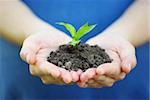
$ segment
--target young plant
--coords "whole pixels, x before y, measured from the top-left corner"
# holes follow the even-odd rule
[[[91,25],[89,27],[88,22],[86,23],[78,29],[78,30],[77,32],[73,25],[67,23],[61,22],[57,22],[56,24],[64,26],[70,33],[71,34],[72,40],[73,41],[69,42],[71,45],[75,46],[82,40],[80,40],[82,36],[83,36],[92,30],[96,25],[97,24]]]

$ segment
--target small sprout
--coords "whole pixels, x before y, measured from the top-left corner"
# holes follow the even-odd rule
[[[96,24],[89,26],[87,21],[87,23],[86,23],[78,29],[78,31],[75,30],[77,29],[73,28],[75,27],[70,24],[62,22],[57,22],[56,24],[64,26],[70,33],[72,37],[72,41],[70,42],[69,43],[74,46],[75,46],[80,43],[81,40],[80,40],[82,36],[83,36],[92,30],[96,25]]]

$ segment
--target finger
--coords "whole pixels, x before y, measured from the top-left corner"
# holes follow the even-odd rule
[[[59,78],[55,78],[50,75],[44,75],[39,77],[41,78],[41,79],[44,84],[54,84],[61,85],[65,85],[65,83]]]
[[[53,49],[45,48],[43,49],[41,49],[39,50],[37,55],[36,56],[36,60],[39,61],[47,61],[47,57],[48,57],[50,53]]]
[[[90,79],[86,84],[84,87],[93,88],[102,88],[104,86],[102,84],[98,83],[96,83],[98,82],[92,79]]]
[[[28,52],[26,51],[22,52],[24,51],[21,51],[20,54],[21,59],[24,61],[26,61],[26,57]]]
[[[77,85],[80,87],[87,87],[87,86],[86,82],[82,82],[81,84],[81,82],[77,82]]]
[[[63,78],[59,77],[54,80],[58,81],[54,84],[64,85],[67,84],[61,79]]]
[[[75,82],[79,80],[79,76],[77,72],[73,71],[69,72],[71,73],[73,82]]]
[[[44,84],[51,84],[56,83],[56,80],[52,77],[49,75],[50,76],[46,75],[42,75],[44,76],[40,76],[41,79]]]
[[[86,73],[85,71],[82,75],[81,73],[80,80],[78,83],[79,86],[81,87],[85,87],[86,83],[88,80],[89,79],[93,77],[94,77],[94,76],[96,73],[95,69],[96,70],[95,68],[91,68],[91,69],[86,70]]]
[[[43,61],[40,65],[40,69],[44,71],[42,72],[46,72],[47,69],[47,72],[53,76],[53,77],[58,78],[60,75],[61,74],[59,68],[55,65],[46,61]]]
[[[112,60],[113,59],[113,62],[112,63],[113,65],[112,66],[114,66],[114,70],[113,70],[113,68],[109,70],[112,70],[112,74],[108,71],[109,74],[106,74],[106,72],[103,70],[100,71],[99,69],[98,70],[99,70],[99,74],[101,74],[101,75],[105,74],[111,78],[115,80],[121,80],[124,79],[126,75],[126,73],[123,72],[121,72],[121,68],[120,67],[122,67],[119,65],[121,61],[120,61],[118,54],[116,52],[110,51],[108,50],[106,51]],[[109,64],[107,66],[109,66]],[[115,71],[117,72],[115,73]],[[115,73],[114,75],[113,73]],[[111,64],[111,63],[110,64]],[[116,65],[115,65],[116,64]],[[117,71],[118,70],[118,71]],[[113,71],[114,71],[114,72]],[[102,76],[103,77],[103,76]]]
[[[102,76],[98,76],[94,78],[95,81],[100,84],[104,87],[111,87],[115,81],[115,80],[111,78],[104,75],[100,75]]]
[[[110,50],[109,50],[104,51],[108,54],[111,59],[113,59],[112,63],[116,63],[120,64],[121,62],[119,55],[114,51]]]
[[[51,74],[52,76],[56,78],[60,76],[60,71],[58,67],[53,64],[50,63],[46,61],[41,61],[43,62],[39,61],[38,61],[36,65],[30,65],[30,68],[29,66],[31,74],[36,76],[47,75]]]
[[[35,56],[39,49],[40,49],[41,45],[38,44],[38,45],[33,41],[29,41],[29,39],[28,39],[26,40],[25,40],[21,50],[20,53],[21,58],[26,61],[26,62],[30,64],[34,64],[36,60],[34,59],[36,59]]]
[[[97,67],[96,71],[98,75],[103,75],[104,74],[110,77],[115,77],[120,74],[121,70],[120,62],[121,64],[121,62],[119,57],[117,53],[113,51],[109,50],[106,50],[107,54],[109,55],[111,59],[112,59],[114,60],[110,63],[107,63],[103,64],[98,67]]]
[[[70,73],[70,72],[63,68],[60,68],[61,76],[64,82],[68,84],[69,83],[72,81],[72,77]]]
[[[119,75],[115,77],[111,77],[116,80],[121,80],[125,78],[126,74],[125,72],[121,72],[120,75]]]
[[[85,83],[88,79],[88,77],[86,73],[84,71],[82,75],[81,73],[80,80],[80,82]]]
[[[122,64],[121,62],[122,69],[125,73],[129,73],[130,71],[136,64],[137,63],[135,53],[135,48],[130,44],[128,44],[122,47],[118,50],[119,52],[120,58],[121,56]]]
[[[106,63],[101,65],[96,69],[96,73],[99,75],[104,75],[104,74],[111,77],[115,77],[120,74],[121,68],[119,67],[121,66],[117,64],[119,63]]]
[[[26,55],[26,59],[27,63],[32,64],[34,64],[36,61],[36,54],[34,52],[30,52]]]
[[[80,76],[81,75],[83,71],[80,69],[77,71],[78,76],[79,75]]]
[[[33,65],[29,65],[29,70],[31,75],[36,76],[42,76],[46,74],[44,73],[46,72],[44,72],[37,67],[38,66]],[[47,75],[48,73],[49,72],[46,73]]]
[[[96,68],[89,68],[91,69],[87,69],[83,74],[82,73],[80,78],[81,82],[86,82],[87,80],[92,78],[92,76],[93,78],[96,73]]]
[[[129,57],[124,57],[121,64],[122,70],[123,71],[126,73],[129,73],[131,70],[132,69],[135,67],[137,62],[136,59],[135,55],[133,55]]]

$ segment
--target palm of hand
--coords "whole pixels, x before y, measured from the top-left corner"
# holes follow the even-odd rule
[[[62,68],[58,67],[53,64],[52,64],[47,61],[47,58],[51,51],[53,51],[57,49],[59,45],[61,45],[69,42],[70,40],[70,38],[63,33],[59,31],[55,31],[55,33],[51,31],[45,31],[47,32],[38,33],[30,36],[25,40],[21,51],[20,54],[22,58],[23,59],[28,63],[30,64],[30,70],[31,74],[36,76],[40,77],[43,83],[46,84],[64,84],[74,82],[78,80],[79,78],[79,74],[82,72],[78,72],[72,71],[70,72]]]
[[[88,41],[89,44],[94,45],[96,44],[105,49],[108,54],[113,61],[112,63],[106,63],[99,66],[97,67],[99,68],[92,68],[87,70],[86,72],[82,73],[80,77],[81,81],[79,82],[78,83],[80,87],[95,87],[95,88],[111,86],[113,85],[115,81],[123,79],[125,77],[126,73],[128,73],[136,64],[135,50],[133,46],[125,39],[119,36],[113,36],[115,37],[105,35],[103,36],[94,38]]]
[[[126,40],[120,37],[116,36],[113,37],[109,36],[102,36],[99,38],[94,38],[88,41],[89,44],[93,45],[97,44],[101,47],[105,49],[106,49],[106,51],[113,60],[113,62],[112,63],[108,63],[101,65],[97,68],[92,68],[83,73],[80,72],[82,71],[75,72],[73,71],[69,72],[66,70],[62,68],[60,68],[48,62],[47,61],[47,56],[49,55],[50,51],[53,51],[57,49],[59,45],[67,43],[70,41],[70,38],[66,36],[61,32],[59,31],[55,32],[50,31],[46,32],[38,33],[27,38],[24,42],[22,49],[20,53],[21,57],[30,64],[30,73],[34,75],[40,77],[45,84],[64,84],[73,82],[77,82],[80,78],[80,81],[77,83],[82,87],[97,87],[112,86],[115,81],[118,80],[123,79],[127,73],[131,70],[131,67],[135,66],[136,62],[135,53],[134,47]]]

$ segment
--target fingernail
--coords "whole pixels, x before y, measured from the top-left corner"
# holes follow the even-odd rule
[[[131,68],[131,64],[129,62],[127,65],[128,68]]]
[[[127,65],[129,73],[131,69],[131,64],[129,63]]]
[[[124,66],[126,69],[125,68],[127,74],[128,73],[129,73],[131,69],[131,64],[129,63],[125,63]]]
[[[30,58],[28,54],[26,57],[26,62],[29,63],[30,63]]]

